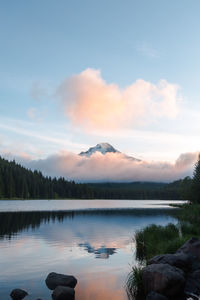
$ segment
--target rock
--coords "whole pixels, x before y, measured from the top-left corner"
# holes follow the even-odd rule
[[[184,273],[181,269],[171,266],[168,264],[151,264],[144,268],[143,267],[142,274],[143,282],[145,293],[146,295],[152,291],[159,293],[165,296],[170,297],[174,296],[183,292],[185,282]]]
[[[69,287],[63,286],[57,286],[53,292],[52,295],[53,300],[74,300],[75,298],[75,293],[74,289]]]
[[[168,298],[156,292],[151,292],[147,295],[146,300],[168,300]]]
[[[193,295],[192,294],[200,296],[200,270],[197,270],[189,274],[188,275],[186,281],[185,288],[184,290],[185,294],[189,295]]]
[[[174,266],[183,270],[187,272],[187,271],[191,270],[191,267],[194,261],[194,258],[191,256],[187,254],[180,252],[181,253],[174,254],[170,254],[158,255],[154,257],[147,262],[147,265],[156,264],[161,264],[159,263],[168,264]]]
[[[200,261],[196,260],[195,259],[192,263],[191,268],[192,271],[200,270]]]
[[[60,274],[53,272],[51,274],[50,272],[45,281],[48,288],[52,290],[53,290],[58,286],[62,286],[74,288],[75,287],[77,283],[77,279],[74,276],[70,275],[66,275]]]
[[[192,238],[186,242],[183,246],[178,249],[176,253],[183,253],[195,256],[200,262],[200,240],[198,238],[194,237]]]
[[[12,291],[10,295],[13,300],[22,300],[24,297],[28,295],[29,294],[25,291],[21,289],[16,289],[12,290]]]

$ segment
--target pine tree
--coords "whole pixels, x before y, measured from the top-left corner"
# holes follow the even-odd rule
[[[1,174],[1,169],[0,171],[0,198],[3,198],[4,196],[4,187],[3,178]]]
[[[22,188],[21,195],[22,199],[25,199],[29,198],[28,186],[27,183],[26,178],[23,178],[22,184]]]
[[[200,153],[198,159],[198,160],[196,164],[195,165],[193,176],[192,182],[191,195],[191,201],[195,203],[200,203]]]
[[[15,187],[14,180],[12,172],[12,169],[9,169],[8,184],[8,198],[12,198],[15,197]]]

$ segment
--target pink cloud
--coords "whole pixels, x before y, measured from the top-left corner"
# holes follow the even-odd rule
[[[88,130],[95,129],[100,130],[111,129],[115,129],[123,127],[130,127],[148,123],[164,117],[171,118],[175,118],[179,110],[179,105],[181,98],[178,94],[179,88],[177,85],[169,83],[165,80],[160,80],[157,84],[153,84],[147,81],[140,79],[123,89],[121,89],[115,84],[107,84],[105,80],[102,79],[100,71],[93,69],[87,69],[79,74],[65,80],[60,86],[58,90],[58,95],[60,96],[66,116],[76,125],[81,126]]]
[[[30,161],[25,164],[33,169],[38,169],[48,175],[55,176],[63,176],[68,179],[84,182],[101,181],[114,181],[118,182],[133,181],[160,181],[169,182],[192,174],[193,168],[198,156],[198,152],[181,154],[177,160],[173,163],[167,162],[157,162],[139,161],[127,159],[122,153],[108,153],[105,155],[98,153],[93,154],[91,157],[84,157],[68,152],[62,152],[62,153],[50,156],[45,159]]]

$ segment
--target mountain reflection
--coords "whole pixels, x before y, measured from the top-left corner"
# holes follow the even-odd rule
[[[106,259],[108,259],[110,255],[114,255],[112,254],[116,253],[116,248],[106,248],[105,246],[101,246],[101,247],[96,249],[93,247],[88,243],[83,243],[79,244],[79,246],[84,248],[84,250],[85,250],[89,253],[93,253],[95,254],[95,258]]]
[[[106,217],[128,217],[128,219],[131,217],[152,217],[152,219],[157,216],[168,215],[174,216],[176,210],[168,209],[157,209],[107,209],[101,209],[73,211],[43,211],[21,212],[0,212],[0,238],[6,238],[10,239],[17,234],[25,230],[35,230],[40,228],[41,224],[52,222],[53,223],[58,222],[62,222],[66,219],[73,219],[77,217],[84,216],[89,217],[94,216],[101,217],[99,216]],[[91,248],[90,250],[88,246],[87,250],[90,254]],[[98,250],[98,249],[95,250],[91,253],[100,254],[94,252]],[[114,254],[109,252],[108,255]]]
[[[0,275],[0,299],[9,300],[9,294],[13,287],[20,287],[30,292],[29,300],[42,299],[50,299],[50,291],[45,287],[44,279],[48,273],[53,272],[75,275],[79,282],[76,288],[76,300],[89,300],[93,299],[98,300],[104,299],[109,300],[114,299],[119,300],[123,300],[127,299],[124,287],[127,276],[130,270],[130,265],[134,265],[134,252],[135,246],[133,239],[135,232],[139,229],[150,224],[164,225],[170,222],[176,222],[173,216],[175,211],[171,209],[149,208],[135,209],[98,209],[62,211],[0,212],[0,261],[1,269],[5,271]]]

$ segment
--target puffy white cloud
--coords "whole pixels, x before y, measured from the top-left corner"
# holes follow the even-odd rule
[[[138,125],[142,125],[164,117],[171,118],[175,118],[179,110],[179,105],[181,98],[179,95],[179,88],[177,85],[169,83],[165,80],[160,80],[157,84],[153,84],[147,81],[140,79],[123,89],[121,89],[115,84],[107,84],[102,78],[99,70],[91,69],[86,69],[86,70],[65,80],[58,89],[57,93],[61,99],[66,116],[76,125],[81,126],[88,130],[98,129],[96,130],[116,129],[124,127],[128,128]]]
[[[67,179],[84,182],[101,181],[114,181],[118,182],[133,181],[160,181],[169,182],[192,174],[193,167],[198,156],[198,152],[181,154],[175,163],[163,162],[157,162],[139,161],[127,159],[122,153],[108,153],[105,155],[98,153],[93,154],[90,158],[67,152],[63,152],[58,154],[50,156],[44,159],[28,161],[24,162],[27,166],[33,169],[39,169],[45,174],[53,176],[63,176]]]

